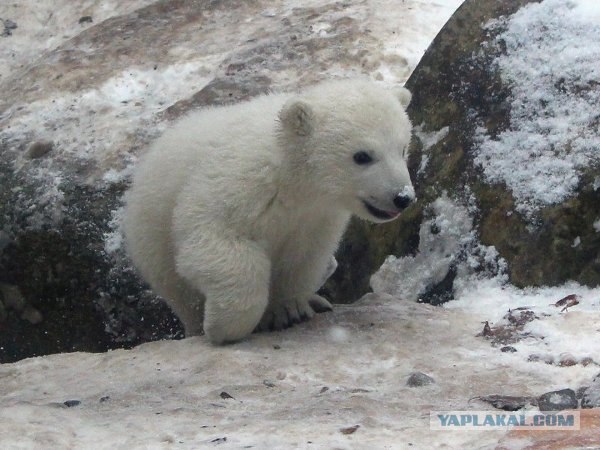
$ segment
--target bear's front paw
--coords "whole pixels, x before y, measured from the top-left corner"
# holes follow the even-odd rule
[[[296,301],[283,304],[279,303],[270,304],[255,331],[270,331],[281,330],[292,326],[297,323],[308,320],[314,316],[315,312],[319,313],[332,310],[332,305],[325,299],[315,294],[305,301]]]

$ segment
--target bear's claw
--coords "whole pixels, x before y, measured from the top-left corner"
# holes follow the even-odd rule
[[[331,303],[320,295],[314,294],[309,300],[309,304],[312,309],[317,313],[321,313],[333,311],[333,307]]]
[[[302,322],[309,320],[317,313],[332,311],[333,308],[330,302],[320,296],[315,294],[306,302],[297,302],[290,304],[283,304],[271,305],[264,314],[262,319],[255,329],[255,332],[264,331],[277,331],[285,329]]]

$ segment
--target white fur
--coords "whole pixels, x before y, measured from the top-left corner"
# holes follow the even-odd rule
[[[393,197],[411,186],[405,160],[412,127],[403,108],[410,96],[405,89],[395,93],[364,81],[334,81],[317,86],[301,94],[271,94],[237,105],[204,109],[185,117],[156,141],[137,167],[132,187],[126,199],[125,230],[127,247],[136,266],[157,293],[166,299],[184,324],[187,335],[205,333],[213,343],[231,342],[245,337],[256,328],[282,328],[313,315],[314,309],[331,307],[328,302],[315,294],[335,267],[334,253],[351,214],[381,223],[365,207],[363,199],[380,210],[396,212]],[[368,151],[375,159],[370,165],[356,165],[352,155],[361,150]]]

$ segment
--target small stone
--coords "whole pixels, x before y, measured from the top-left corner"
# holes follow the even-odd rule
[[[52,141],[42,140],[34,142],[30,145],[27,151],[26,156],[31,159],[36,159],[41,157],[53,150],[54,145]]]
[[[585,357],[580,360],[580,364],[584,367],[594,363],[594,360],[590,357]]]
[[[501,352],[507,352],[512,353],[517,352],[517,349],[515,347],[509,346],[505,346],[501,348]]]
[[[593,384],[586,389],[582,396],[581,403],[581,408],[600,408],[600,374],[594,378]]]
[[[489,395],[485,396],[477,397],[474,398],[490,404],[494,407],[506,411],[516,411],[522,409],[528,405],[536,403],[536,399],[531,397],[523,396],[494,395],[493,395]]]
[[[541,411],[558,411],[566,409],[576,409],[578,405],[576,394],[572,389],[563,389],[561,390],[548,392],[542,395],[538,398],[538,406]]]
[[[266,17],[274,17],[277,15],[275,11],[274,10],[266,9],[268,10],[264,10],[261,12],[261,16]]]
[[[531,354],[526,361],[531,362],[543,362],[549,365],[551,365],[554,363],[554,359],[552,355]]]
[[[93,19],[92,16],[86,15],[87,16],[83,16],[78,20],[79,24],[92,23],[93,23]]]
[[[5,308],[20,312],[24,310],[26,305],[25,299],[20,290],[18,286],[4,283],[0,283],[0,298],[2,298]]]
[[[106,402],[110,400],[110,396],[104,396],[99,399],[100,404],[101,403],[102,403]]]
[[[75,407],[81,404],[81,401],[77,400],[68,400],[63,403],[66,407],[71,408],[71,407]]]
[[[559,358],[559,360],[558,365],[562,367],[568,367],[573,366],[577,364],[577,361],[574,356],[568,353],[562,353]]]
[[[26,306],[21,314],[21,319],[29,322],[35,326],[43,321],[43,317],[40,311],[33,307],[29,305]]]
[[[5,37],[11,36],[12,34],[12,30],[16,29],[17,28],[17,24],[13,21],[9,19],[0,19],[4,26],[4,28],[0,34],[0,36]]]
[[[276,344],[274,346],[273,344],[273,349],[277,350],[281,349],[281,346]]]
[[[224,391],[223,390],[220,394],[220,397],[223,399],[233,399],[235,398],[228,393]]]
[[[581,400],[589,387],[590,386],[582,386],[576,390],[576,398]]]
[[[269,380],[264,380],[263,383],[266,387],[271,388],[275,387],[276,385],[275,383]]]
[[[17,28],[17,24],[13,21],[9,19],[4,19],[4,27],[7,29],[12,30]]]
[[[422,372],[414,372],[409,375],[406,385],[410,387],[420,387],[436,383],[434,379],[428,375]]]
[[[347,435],[352,434],[357,431],[360,426],[361,425],[355,425],[353,426],[339,429],[341,430],[339,431],[343,434]]]

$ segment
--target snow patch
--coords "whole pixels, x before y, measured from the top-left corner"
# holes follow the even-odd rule
[[[33,192],[31,192],[18,186],[12,189],[13,197],[18,209],[24,213],[25,229],[32,230],[41,230],[45,225],[49,224],[56,225],[62,222],[66,210],[64,193],[61,188],[63,181],[62,175],[56,171],[50,170],[43,168],[35,168],[30,171],[29,176]]]
[[[423,130],[423,124],[422,124],[414,128],[414,132],[422,144],[424,152],[428,150],[439,142],[446,138],[449,132],[449,127],[447,126],[439,130],[435,131],[428,132]]]
[[[124,215],[124,207],[120,207],[113,211],[109,224],[110,231],[104,234],[104,249],[106,254],[109,255],[116,253],[123,247],[124,238],[121,226]]]
[[[600,89],[596,86],[600,75],[600,67],[597,63],[600,58],[600,24],[597,19],[598,4],[589,0],[546,0],[540,3],[529,3],[512,16],[490,22],[487,28],[504,30],[496,37],[495,45],[506,45],[506,54],[495,61],[502,78],[512,88],[510,126],[495,138],[489,137],[483,127],[479,129],[479,144],[474,162],[481,167],[488,182],[506,184],[515,197],[517,210],[529,217],[540,207],[561,202],[573,194],[579,182],[582,171],[589,167],[600,163],[598,124],[598,111],[600,107]]]
[[[515,356],[526,362],[531,355],[543,355],[542,361],[559,362],[562,354],[570,354],[577,360],[592,358],[596,364],[600,364],[600,340],[597,339],[600,320],[600,288],[589,288],[572,281],[557,287],[546,287],[519,289],[503,282],[499,279],[463,279],[455,283],[455,299],[444,304],[444,308],[468,311],[493,324],[502,323],[507,311],[519,308],[528,308],[538,317],[524,326],[523,333],[529,333],[530,337],[511,345],[517,349]],[[556,302],[572,294],[577,295],[579,303],[563,312],[563,305],[556,306]]]
[[[404,2],[401,8],[396,0],[380,0],[371,4],[368,25],[372,34],[383,42],[383,58],[379,70],[387,81],[394,83],[403,82],[410,75],[410,71],[401,72],[400,67],[416,67],[420,60],[424,50],[431,44],[431,37],[424,34],[423,29],[441,29],[447,20],[463,2],[463,0],[438,0],[434,1],[422,0],[417,0],[410,2]]]
[[[87,28],[116,16],[127,14],[135,10],[151,4],[155,0],[104,0],[100,2],[85,0],[60,1],[52,0],[37,0],[33,2],[19,1],[14,2],[8,1],[0,1],[0,18],[14,21],[18,26],[12,33],[9,39],[3,39],[0,48],[0,61],[7,63],[0,64],[0,82],[7,79],[12,74],[28,65],[44,52],[57,47],[80,33]],[[79,22],[82,16],[92,16],[92,22]]]
[[[117,158],[122,159],[124,153],[121,147],[130,135],[137,133],[158,134],[160,127],[152,126],[157,114],[179,100],[187,98],[206,84],[211,79],[204,76],[206,61],[199,60],[169,66],[162,69],[129,69],[110,79],[97,88],[75,94],[62,92],[51,97],[24,105],[15,105],[7,115],[10,119],[10,126],[0,131],[0,139],[5,139],[9,145],[14,147],[22,140],[22,136],[35,132],[37,138],[51,139],[54,143],[53,158],[64,156],[86,160],[92,159],[101,163]],[[125,175],[110,171],[104,178],[108,182],[122,179]]]
[[[423,124],[413,128],[414,133],[420,141],[422,145],[422,154],[420,164],[417,173],[419,175],[424,173],[428,165],[430,157],[428,150],[442,140],[447,137],[450,128],[447,126],[437,131],[427,132],[423,130]]]
[[[492,268],[493,276],[503,272],[505,263],[501,260],[495,248],[482,246],[477,241],[469,208],[458,203],[445,194],[430,205],[432,218],[423,222],[420,228],[418,253],[414,256],[399,257],[388,256],[381,267],[371,278],[370,283],[374,292],[394,295],[406,300],[416,301],[431,288],[440,283],[449,273],[451,269],[456,270],[457,276],[467,278],[482,270]]]
[[[338,326],[333,326],[329,331],[329,337],[331,341],[340,343],[344,343],[350,340],[350,332],[346,329],[342,327]]]
[[[413,186],[406,186],[396,195],[407,197],[413,200],[417,199],[416,198],[416,194]]]

